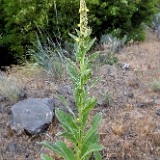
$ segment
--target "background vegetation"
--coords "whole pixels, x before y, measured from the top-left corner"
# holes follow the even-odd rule
[[[0,65],[3,65],[4,61],[8,61],[15,62],[28,58],[27,53],[28,49],[33,47],[32,42],[36,41],[35,36],[39,29],[44,30],[50,35],[56,43],[56,39],[62,42],[68,41],[68,32],[73,33],[75,28],[77,28],[78,18],[78,14],[79,0],[58,0],[54,1],[50,0],[35,0],[33,1],[29,0],[25,1],[17,0],[12,1],[8,0],[0,0],[0,42]],[[159,4],[160,0],[122,0],[118,1],[114,0],[87,0],[88,7],[90,11],[88,15],[89,17],[89,24],[92,28],[93,36],[100,39],[103,34],[110,33],[115,36],[121,37],[128,36],[128,40],[132,39],[135,40],[143,40],[144,36],[143,28],[141,23],[149,23],[153,15],[158,12],[158,8],[157,4]]]

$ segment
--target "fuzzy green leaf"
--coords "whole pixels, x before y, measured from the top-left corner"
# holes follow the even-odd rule
[[[86,84],[91,77],[91,71],[89,74],[84,76],[83,79],[83,83]]]
[[[84,130],[86,126],[86,122],[88,118],[88,115],[89,113],[85,114],[83,114],[82,126],[82,130]]]
[[[77,134],[77,130],[78,126],[77,126],[75,121],[70,114],[67,114],[65,113],[61,110],[56,110],[56,114],[58,119],[60,122],[62,126],[66,131],[70,132],[75,135]]]
[[[60,147],[55,144],[57,143],[53,144],[50,144],[52,143],[44,141],[39,143],[40,144],[54,152],[58,154],[62,157],[63,157],[64,153],[62,152]]]
[[[69,36],[75,40],[76,42],[78,37],[70,33],[69,32]]]
[[[87,90],[89,92],[99,80],[101,78],[98,77],[96,78],[90,82],[89,86]]]
[[[77,61],[81,60],[80,59],[81,51],[80,52],[80,47],[79,43],[75,43],[74,47],[76,60]]]
[[[88,63],[89,63],[95,59],[99,54],[101,52],[94,52],[96,53],[92,53],[88,58]]]
[[[79,37],[81,37],[81,32],[79,30],[75,29],[78,36]]]
[[[102,160],[102,157],[99,151],[95,152],[95,160]]]
[[[59,132],[55,135],[57,136],[61,136],[64,137],[69,140],[75,144],[77,144],[77,140],[74,135],[68,132]]]
[[[82,155],[81,159],[85,158],[87,155],[92,153],[93,152],[100,151],[105,148],[101,145],[95,144],[91,144],[93,145],[90,145],[87,151],[88,152],[86,152]]]
[[[77,109],[78,108],[80,101],[79,93],[79,89],[80,88],[76,87],[75,86],[74,91],[73,93],[76,105]]]
[[[98,126],[102,118],[102,114],[101,113],[97,113],[94,117],[91,123],[91,126],[87,133],[85,135],[83,142],[83,149],[85,153],[85,149],[87,148],[87,144],[89,147],[90,143],[98,143],[98,136],[97,129],[98,131]],[[85,127],[85,126],[88,116],[89,113],[85,114],[83,116],[83,123],[82,127],[84,131]],[[93,138],[94,136],[94,140]]]
[[[93,98],[89,98],[89,99],[85,101],[85,106],[83,112],[83,114],[87,114],[88,113],[93,109],[96,104],[96,98],[95,97]]]
[[[54,160],[52,157],[46,154],[41,154],[41,159],[44,160]]]
[[[102,119],[102,113],[100,112],[96,114],[93,119],[91,123],[91,126],[96,127],[97,127],[100,122]]]
[[[73,116],[75,116],[74,112],[72,110],[69,106],[67,100],[61,95],[59,95],[59,97],[64,105]]]
[[[102,118],[102,114],[101,113],[97,113],[94,117],[91,123],[91,127],[90,128],[86,134],[83,141],[83,144],[87,143],[87,142],[90,138],[91,137],[93,136],[93,132],[94,133],[97,131],[98,127],[99,124]]]
[[[76,67],[77,66],[73,64],[73,61],[72,63],[70,62],[69,62],[67,67],[68,71],[69,74],[73,81],[77,82],[78,78],[78,71]]]
[[[70,148],[68,148],[66,144],[64,142],[58,141],[57,140],[56,145],[60,148],[61,148],[62,153],[63,151],[63,158],[66,160],[76,160],[76,159],[73,152],[72,152]]]
[[[64,142],[58,141],[54,144],[54,145],[50,143],[46,142],[41,142],[42,145],[48,148],[58,154],[66,160],[76,160],[76,157],[75,159],[74,154],[71,150],[71,149],[68,148]]]
[[[96,38],[94,38],[91,40],[90,41],[87,45],[86,53],[88,51],[89,51],[95,42]]]
[[[94,144],[98,144],[98,140],[97,142],[98,136],[98,131],[96,130],[93,132],[92,133],[88,138],[89,139],[85,140],[85,144],[84,142],[83,145],[81,153],[82,155],[85,154],[90,146],[90,145]]]
[[[86,69],[82,72],[82,76],[88,76],[91,72],[91,70],[90,69]]]

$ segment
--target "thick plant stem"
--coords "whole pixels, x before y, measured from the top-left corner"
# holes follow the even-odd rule
[[[88,45],[86,42],[86,38],[88,38],[90,36],[91,30],[88,26],[88,20],[87,15],[88,9],[87,9],[85,0],[80,0],[80,11],[79,9],[80,17],[80,25],[79,23],[80,29],[80,35],[78,38],[79,41],[78,41],[80,48],[79,52],[80,57],[78,62],[79,66],[79,95],[80,103],[78,107],[78,117],[77,122],[79,126],[78,131],[78,138],[77,147],[77,151],[76,156],[77,154],[77,160],[81,160],[83,143],[83,137],[84,131],[82,130],[83,128],[83,113],[85,102],[86,95],[85,86],[85,77],[84,73],[85,69],[86,47]]]
[[[85,88],[84,79],[83,73],[85,66],[85,55],[87,54],[83,53],[82,54],[79,62],[80,74],[80,86],[79,90],[80,89],[79,93],[80,97],[80,102],[81,102],[79,107],[79,111],[78,118],[79,128],[78,132],[79,134],[78,149],[79,150],[77,154],[77,160],[81,160],[81,155],[83,138],[83,133],[82,129],[83,121],[83,111],[84,107],[85,97],[84,95],[85,91],[84,86]],[[83,52],[83,48],[81,48],[81,52]],[[81,40],[82,42],[82,39]]]

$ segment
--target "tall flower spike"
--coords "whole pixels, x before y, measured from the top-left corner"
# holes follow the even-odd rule
[[[85,0],[80,0],[80,7],[79,11],[80,15],[80,25],[79,23],[80,31],[81,35],[85,38],[89,36],[90,36],[91,32],[91,28],[89,26],[88,28],[88,23],[87,12],[89,11],[86,5],[86,4]]]

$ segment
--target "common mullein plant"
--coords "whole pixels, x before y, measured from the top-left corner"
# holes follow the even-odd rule
[[[89,92],[94,85],[96,83],[97,79],[92,80],[88,85],[88,83],[91,78],[91,71],[90,66],[92,61],[97,55],[97,53],[94,53],[87,57],[87,53],[95,42],[95,39],[90,39],[91,30],[88,26],[88,22],[87,13],[89,10],[87,9],[85,0],[80,0],[80,7],[79,11],[80,15],[80,19],[79,30],[77,30],[77,36],[70,34],[70,35],[75,41],[75,51],[76,63],[70,60],[68,63],[68,72],[73,82],[74,87],[73,92],[76,107],[78,112],[74,113],[68,104],[66,99],[61,96],[62,101],[67,108],[69,113],[66,113],[61,110],[56,110],[56,115],[63,129],[63,132],[60,132],[56,135],[63,137],[71,142],[73,147],[69,148],[63,141],[58,141],[53,144],[46,142],[41,142],[42,145],[53,151],[66,160],[89,160],[91,156],[96,160],[102,160],[102,156],[101,156],[100,152],[104,147],[98,143],[98,126],[102,118],[102,114],[98,113],[94,116],[90,124],[90,128],[86,130],[86,125],[90,112],[96,104],[96,98],[87,96]],[[51,156],[45,154],[41,154],[41,158],[44,160],[54,160]]]

